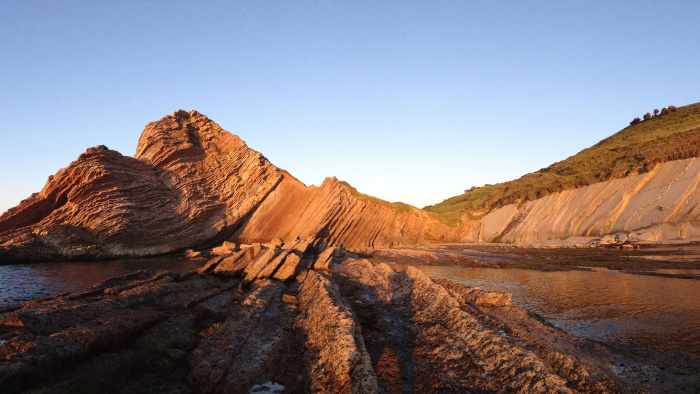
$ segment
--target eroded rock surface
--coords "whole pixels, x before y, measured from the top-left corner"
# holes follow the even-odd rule
[[[655,242],[677,240],[694,240],[700,238],[700,227],[697,222],[700,211],[700,160],[693,158],[668,162],[657,166],[647,173],[620,179],[615,179],[572,190],[550,194],[543,198],[521,204],[512,204],[493,211],[484,217],[481,223],[480,239],[487,242],[496,239],[504,242],[527,243],[578,236],[593,237],[619,233],[615,242]]]
[[[376,376],[372,368],[370,357],[365,348],[360,327],[351,309],[340,295],[340,291],[331,278],[324,274],[313,271],[309,271],[302,282],[299,294],[300,307],[302,312],[299,324],[308,339],[306,345],[311,361],[312,392],[355,393],[369,393],[378,391]]]
[[[119,256],[140,256],[162,254],[222,241],[231,235],[245,218],[281,180],[284,175],[259,153],[247,147],[241,139],[221,129],[217,124],[195,111],[187,112],[180,110],[146,126],[139,140],[135,157],[131,158],[103,147],[90,148],[69,166],[50,177],[44,189],[0,216],[0,259],[29,260],[71,258],[111,258]]]
[[[147,256],[214,246],[226,240],[250,244],[276,240],[280,243],[312,238],[334,245],[356,248],[420,243],[426,240],[451,240],[472,234],[463,227],[449,227],[421,210],[407,206],[399,210],[389,205],[360,200],[344,185],[335,178],[329,178],[319,187],[308,187],[273,165],[260,153],[251,149],[239,138],[196,111],[179,111],[145,126],[133,158],[101,146],[89,149],[75,161],[49,178],[44,188],[0,216],[0,260],[99,259],[132,256]],[[237,245],[232,242],[215,249],[214,254],[224,255]]]
[[[345,252],[302,241],[290,244],[238,245],[226,256],[216,256],[197,272],[184,275],[161,272],[141,271],[88,288],[31,302],[0,312],[0,386],[3,392],[191,392],[214,393],[244,392],[263,387],[281,387],[287,392],[401,393],[406,392],[589,392],[659,391],[700,386],[700,379],[686,374],[684,380],[670,380],[670,373],[558,331],[510,303],[509,294],[479,290],[442,279],[433,280],[411,266],[398,273],[386,264],[357,259]],[[264,267],[246,271],[253,264]]]

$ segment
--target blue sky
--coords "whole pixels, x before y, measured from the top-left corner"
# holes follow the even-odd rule
[[[336,176],[368,194],[421,207],[458,194],[468,187],[510,180],[570,156],[626,126],[631,119],[655,108],[700,102],[699,2],[447,1],[330,1],[158,2],[0,1],[0,106],[4,113],[0,126],[0,213],[43,187],[48,177],[98,143],[132,156],[144,125],[180,108],[202,112],[307,184],[320,184],[326,176]]]

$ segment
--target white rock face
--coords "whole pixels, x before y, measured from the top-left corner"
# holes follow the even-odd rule
[[[700,238],[700,159],[687,159],[662,164],[646,174],[603,182],[581,188],[554,194],[520,205],[512,204],[489,213],[482,220],[480,239],[487,242],[496,239],[507,242],[528,243],[575,236],[598,237],[608,234],[616,235],[601,238],[601,243],[620,242],[650,242]]]

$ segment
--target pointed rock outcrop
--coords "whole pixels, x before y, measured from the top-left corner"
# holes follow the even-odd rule
[[[318,239],[332,245],[360,248],[392,244],[419,243],[427,239],[454,239],[460,236],[459,228],[449,227],[416,208],[399,209],[356,198],[350,189],[334,178],[327,179],[321,187],[308,187],[273,165],[260,153],[250,148],[239,138],[196,111],[179,111],[145,126],[133,158],[101,146],[89,149],[70,165],[51,176],[43,189],[0,216],[0,260],[101,259],[155,255],[211,246],[230,240],[244,243],[293,242],[297,239]],[[215,251],[225,256],[237,246],[230,244]]]

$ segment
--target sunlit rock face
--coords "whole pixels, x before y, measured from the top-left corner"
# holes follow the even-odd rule
[[[285,240],[293,239],[297,236],[304,238],[310,237],[324,240],[329,244],[355,249],[419,244],[427,240],[442,241],[450,241],[470,236],[470,230],[464,226],[450,227],[432,218],[425,211],[411,207],[402,212],[388,207],[358,200],[344,185],[335,178],[328,178],[318,187],[308,187],[286,174],[281,183],[260,206],[234,236],[236,240],[244,243],[261,242],[279,238]]]
[[[75,161],[50,178],[43,190],[23,202],[0,217],[0,257],[8,259],[77,258],[102,258],[161,254],[218,240],[229,236],[240,223],[277,184],[283,175],[260,154],[250,149],[238,138],[225,131],[206,117],[196,112],[179,111],[147,125],[139,141],[135,159],[103,147],[90,148]]]
[[[75,161],[49,178],[43,189],[0,216],[0,260],[89,259],[163,254],[186,249],[211,246],[226,239],[263,242],[278,238],[292,240],[298,238],[318,237],[330,243],[353,248],[419,243],[425,240],[452,240],[465,235],[464,230],[447,226],[415,208],[402,212],[356,199],[345,186],[333,178],[326,180],[321,187],[308,187],[273,165],[260,153],[251,149],[239,138],[196,111],[178,111],[146,126],[139,140],[135,157],[129,157],[101,146],[89,149]]]
[[[578,236],[594,237],[618,232],[618,241],[650,241],[654,242],[681,239],[691,240],[700,238],[700,160],[693,158],[668,162],[657,166],[647,173],[631,177],[611,180],[576,189],[551,194],[543,198],[521,204],[512,204],[489,213],[482,221],[481,237],[485,242],[497,239],[507,242],[525,243]]]

